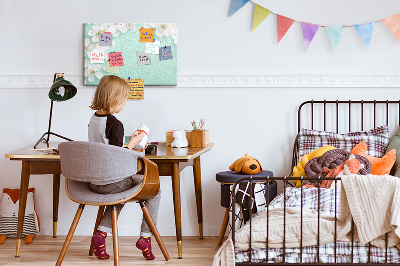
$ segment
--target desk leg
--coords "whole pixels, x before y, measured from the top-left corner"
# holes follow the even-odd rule
[[[180,188],[180,181],[179,166],[179,162],[174,162],[173,165],[172,186],[173,193],[174,209],[175,218],[176,234],[178,250],[178,258],[181,259],[182,257],[182,238],[181,217],[181,209]]]
[[[27,193],[29,184],[30,174],[30,162],[28,161],[24,161],[23,159],[22,164],[21,174],[20,191],[19,206],[18,219],[17,234],[16,253],[16,257],[19,257],[21,243],[22,237],[24,220],[26,205],[27,197]]]
[[[202,197],[201,176],[201,172],[200,157],[196,157],[193,162],[193,173],[194,177],[195,193],[196,197],[197,213],[198,217],[199,231],[200,239],[203,239],[203,224],[202,203]]]
[[[53,238],[56,238],[57,229],[58,215],[59,200],[60,182],[60,174],[53,174]]]

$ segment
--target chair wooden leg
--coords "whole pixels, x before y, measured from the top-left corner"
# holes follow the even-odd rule
[[[118,237],[117,218],[117,214],[116,207],[114,204],[112,207],[111,205],[112,211],[111,210],[112,222],[112,226],[113,242],[114,260],[114,264],[115,266],[119,266],[119,248]]]
[[[226,208],[225,214],[224,217],[222,224],[220,233],[218,241],[218,245],[221,245],[226,231],[227,226],[229,219],[229,208]]]
[[[94,236],[100,223],[102,219],[105,207],[106,206],[99,206],[99,207],[95,224],[94,228],[93,235]],[[92,244],[92,242],[90,245],[89,256],[93,256],[94,252],[94,248]]]
[[[145,202],[140,201],[139,203],[143,212],[143,215],[147,222],[152,232],[155,237],[158,244],[163,254],[166,261],[170,260],[170,257],[162,240],[151,216],[147,208],[144,203]]]
[[[65,241],[61,251],[59,255],[58,259],[55,265],[57,266],[61,265],[62,262],[64,258],[70,243],[72,239],[72,237],[74,233],[85,206],[86,205],[80,204],[77,211]]]

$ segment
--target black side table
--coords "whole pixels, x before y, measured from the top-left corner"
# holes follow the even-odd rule
[[[224,237],[225,233],[229,220],[229,214],[231,202],[230,203],[231,198],[230,191],[231,187],[234,183],[240,179],[245,177],[249,177],[250,175],[239,173],[235,171],[223,171],[225,172],[220,172],[216,174],[216,179],[221,185],[221,206],[226,208],[224,218],[222,224],[218,242],[218,245],[221,245]],[[265,192],[266,201],[267,205],[277,194],[277,186],[276,182],[271,182],[268,189],[265,185],[265,191],[269,190],[269,197],[267,200],[267,192]],[[265,177],[265,178],[274,176],[272,171],[264,170],[253,176],[254,177]]]

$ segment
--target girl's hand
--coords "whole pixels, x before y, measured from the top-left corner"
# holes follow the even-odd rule
[[[144,137],[145,133],[141,132],[135,131],[130,138],[128,143],[127,146],[128,148],[132,150],[134,146],[135,146],[141,142],[141,141]],[[137,149],[136,151],[138,151]]]
[[[147,142],[144,149],[131,149],[138,152],[144,152],[145,150],[148,146]]]

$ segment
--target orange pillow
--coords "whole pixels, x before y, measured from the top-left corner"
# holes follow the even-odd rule
[[[396,158],[396,149],[391,150],[381,158],[376,158],[367,154],[367,145],[365,141],[365,140],[355,146],[351,151],[352,154],[357,154],[361,155],[365,157],[371,162],[372,172],[373,175],[382,175],[389,174],[391,169],[393,166],[395,162]]]

